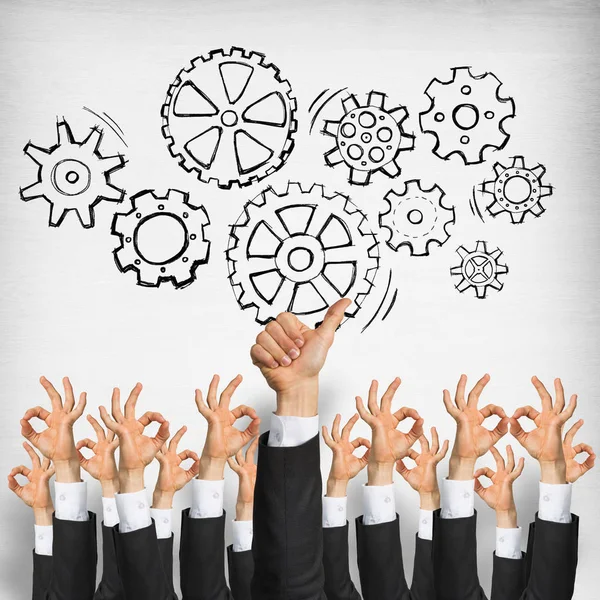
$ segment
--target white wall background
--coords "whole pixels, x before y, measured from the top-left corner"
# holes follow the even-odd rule
[[[488,370],[493,376],[484,400],[502,404],[510,414],[519,405],[538,402],[528,378],[535,373],[547,382],[560,375],[568,391],[580,394],[579,416],[587,419],[579,440],[600,447],[598,396],[598,276],[600,210],[598,200],[600,59],[593,43],[600,23],[597,2],[488,1],[455,3],[438,1],[254,2],[37,2],[1,0],[0,124],[1,349],[0,364],[3,398],[0,473],[25,460],[18,423],[26,408],[47,401],[36,379],[43,373],[55,382],[68,373],[78,390],[88,391],[90,412],[108,401],[114,384],[127,389],[140,379],[145,386],[139,409],[162,410],[175,428],[188,424],[184,445],[200,451],[205,428],[192,400],[195,386],[206,387],[214,371],[229,379],[239,371],[246,377],[237,401],[256,405],[266,425],[274,399],[247,357],[258,328],[249,314],[239,310],[226,278],[227,226],[236,220],[244,201],[259,193],[262,184],[229,193],[198,182],[170,157],[160,131],[160,108],[168,85],[190,58],[214,48],[238,45],[265,52],[290,81],[300,106],[298,144],[286,166],[266,182],[280,186],[289,180],[324,183],[328,188],[347,192],[371,216],[376,216],[391,181],[379,175],[368,189],[348,190],[345,168],[325,169],[321,155],[330,140],[307,136],[307,107],[322,89],[348,86],[357,93],[377,89],[410,108],[409,128],[418,131],[418,112],[429,106],[423,91],[433,76],[446,77],[451,66],[472,65],[475,72],[495,71],[517,103],[517,117],[507,126],[512,135],[507,149],[480,166],[466,167],[456,160],[442,162],[430,152],[434,138],[418,136],[416,152],[404,157],[403,177],[438,181],[458,210],[451,241],[426,259],[410,259],[407,251],[382,253],[395,270],[400,292],[396,308],[385,323],[374,324],[363,336],[352,322],[342,329],[322,379],[321,418],[330,424],[336,411],[350,417],[356,393],[366,393],[371,377],[386,383],[398,374],[404,379],[398,403],[413,405],[448,438],[454,424],[442,409],[441,394],[465,370],[473,380]],[[189,289],[145,289],[134,285],[134,275],[117,272],[111,253],[117,242],[109,233],[114,204],[99,205],[93,230],[83,230],[72,214],[59,229],[47,227],[48,206],[43,200],[21,203],[17,191],[35,180],[36,168],[21,150],[28,140],[47,147],[55,143],[55,116],[66,116],[77,135],[94,123],[80,109],[84,105],[110,113],[126,131],[129,165],[112,179],[131,193],[147,188],[187,190],[208,208],[211,218],[212,259]],[[484,225],[469,213],[468,199],[472,185],[486,179],[494,160],[518,154],[547,166],[546,180],[556,187],[544,217],[515,228],[502,218]],[[0,598],[29,597],[33,516],[4,486],[0,490]],[[448,272],[459,244],[484,238],[503,249],[510,271],[503,291],[482,302],[456,292]],[[573,510],[581,516],[580,563],[575,598],[594,597],[595,567],[599,562],[597,508],[600,480],[594,471],[575,485]],[[400,479],[397,484],[406,572],[411,575],[418,496]],[[494,514],[478,501],[480,579],[489,590],[494,540]],[[520,524],[525,527],[536,511],[538,472],[530,459],[516,489]],[[358,516],[364,474],[351,485],[350,516]],[[100,488],[93,482],[89,486],[91,510],[101,511]],[[236,486],[228,473],[227,508],[233,514]],[[124,151],[112,133],[106,133],[105,150]],[[189,505],[189,489],[176,497],[177,510]],[[75,428],[78,438],[93,433],[84,420]],[[323,449],[323,470],[328,468],[329,454]]]

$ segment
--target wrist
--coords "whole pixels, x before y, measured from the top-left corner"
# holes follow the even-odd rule
[[[171,509],[173,505],[174,492],[167,491],[161,490],[154,490],[153,497],[152,508],[157,509]]]
[[[70,483],[81,482],[80,464],[78,459],[73,459],[69,459],[54,461],[56,482],[63,483]]]
[[[394,463],[384,463],[370,462],[367,467],[368,477],[367,486],[381,486],[393,484],[393,477]]]
[[[50,507],[36,508],[33,509],[34,515],[34,521],[35,525],[42,526],[48,526],[53,524],[53,520],[52,516],[54,511],[52,506],[48,506]]]
[[[516,509],[511,509],[507,510],[496,510],[496,522],[498,528],[509,529],[515,529],[518,527],[517,520],[517,514]]]
[[[277,407],[275,414],[279,416],[287,416],[310,417],[318,415],[318,377],[311,378],[302,380],[282,390],[277,390]]]
[[[473,480],[475,468],[477,458],[467,457],[451,456],[449,464],[449,473],[448,480]]]
[[[249,521],[253,520],[253,503],[251,502],[238,501],[236,504],[236,521]]]
[[[199,462],[199,470],[198,479],[207,480],[223,480],[224,478],[226,459],[210,457],[203,454]]]
[[[420,509],[424,510],[433,511],[438,510],[441,506],[440,492],[439,490],[432,492],[427,492],[419,493],[420,501]]]
[[[559,460],[557,461],[540,461],[541,482],[551,484],[567,484],[566,473],[566,464],[564,460]]]
[[[343,480],[335,479],[330,477],[327,482],[327,490],[326,495],[329,497],[347,497],[347,492],[348,480]]]
[[[119,493],[132,493],[140,491],[144,489],[144,468],[138,469],[121,469],[119,473]]]
[[[107,498],[114,498],[115,494],[119,492],[120,487],[118,478],[107,480],[100,480],[102,491],[102,497]]]

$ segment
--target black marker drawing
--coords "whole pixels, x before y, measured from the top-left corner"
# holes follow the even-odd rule
[[[49,226],[59,227],[69,211],[75,211],[83,227],[92,228],[95,222],[94,207],[103,200],[121,203],[125,195],[124,190],[118,188],[111,183],[111,174],[120,169],[126,164],[123,155],[103,156],[100,151],[104,131],[95,126],[83,142],[76,141],[67,122],[63,120],[57,122],[57,144],[48,148],[37,146],[30,142],[25,146],[24,151],[39,167],[36,182],[20,190],[20,196],[23,201],[29,201],[36,198],[44,198],[50,205]]]
[[[478,217],[481,221],[485,223],[485,220],[482,214],[478,204],[476,192],[476,188],[474,186],[472,196],[469,200],[469,206],[472,214]]]
[[[482,182],[481,191],[492,195],[494,199],[486,208],[489,214],[495,217],[504,212],[509,213],[512,223],[518,224],[523,222],[528,212],[539,218],[546,210],[541,204],[541,198],[552,195],[553,191],[552,185],[542,185],[542,179],[546,171],[545,167],[539,164],[532,169],[526,168],[523,156],[514,156],[510,166],[506,167],[499,162],[494,164],[495,179]]]
[[[379,214],[379,225],[390,233],[386,244],[394,251],[398,251],[401,246],[408,246],[411,256],[428,256],[430,245],[441,246],[450,238],[448,227],[455,223],[455,209],[444,204],[444,191],[436,184],[429,188],[423,188],[420,180],[410,180],[405,182],[403,191],[390,190],[384,198],[388,205],[388,210]]]
[[[436,139],[433,153],[443,159],[448,159],[454,154],[458,154],[467,165],[484,162],[484,152],[487,147],[499,150],[505,147],[510,137],[504,128],[504,121],[515,116],[515,105],[513,99],[500,97],[499,90],[502,83],[493,73],[487,72],[481,75],[472,75],[470,67],[456,67],[452,69],[452,80],[444,81],[434,78],[425,91],[431,102],[429,109],[419,115],[422,133],[432,133]]]
[[[309,134],[312,134],[314,127],[321,112],[332,100],[348,89],[345,87],[332,92],[328,89],[322,91],[315,99],[309,108],[309,115],[311,115],[309,131]]]
[[[455,287],[461,294],[471,287],[475,289],[476,298],[485,299],[489,287],[498,291],[502,290],[504,284],[498,279],[498,275],[504,275],[508,273],[508,266],[499,262],[503,252],[499,249],[489,252],[485,241],[477,241],[474,251],[461,246],[456,251],[461,259],[461,264],[450,269],[451,276],[461,276],[461,280]]]
[[[124,138],[125,135],[123,130],[113,118],[105,112],[103,112],[100,114],[85,106],[84,105],[83,109],[96,117],[108,125],[123,144],[127,147],[128,146]]]
[[[395,302],[398,290],[397,288],[393,288],[392,285],[393,273],[391,269],[387,269],[387,281],[383,297],[379,302],[379,304],[376,309],[361,330],[362,333],[371,326],[383,311],[383,317],[381,317],[381,321],[385,320],[392,308]],[[381,273],[377,276],[381,279]]]
[[[120,246],[113,251],[117,268],[124,273],[131,270],[136,272],[138,285],[148,287],[157,287],[164,281],[169,281],[178,289],[186,287],[195,281],[197,266],[209,262],[210,244],[205,235],[205,227],[211,223],[203,206],[196,207],[189,203],[189,194],[176,189],[169,189],[165,197],[157,196],[153,190],[145,190],[131,196],[133,209],[128,212],[115,214],[110,232],[120,238]]]
[[[328,307],[340,298],[349,297],[353,302],[346,312],[346,317],[355,317],[371,288],[379,267],[379,255],[378,242],[369,227],[365,215],[344,195],[337,193],[327,196],[322,186],[316,184],[306,190],[296,183],[289,183],[285,192],[279,194],[269,187],[253,200],[247,203],[237,222],[231,228],[227,254],[230,282],[241,309],[256,308],[256,322],[265,324],[282,312],[290,311],[309,319],[315,325],[321,321]]]
[[[292,96],[289,82],[281,78],[279,68],[266,61],[264,54],[233,47],[228,53],[222,49],[214,50],[207,55],[195,58],[189,67],[182,70],[169,88],[162,110],[163,123],[162,132],[168,143],[170,153],[186,171],[195,171],[202,182],[215,181],[220,188],[229,189],[234,184],[246,186],[266,177],[282,167],[288,158],[294,146],[293,134],[297,130],[296,101]]]
[[[344,113],[338,121],[326,120],[322,133],[335,138],[335,146],[324,155],[326,164],[332,167],[343,163],[350,168],[349,183],[356,185],[367,185],[373,173],[382,172],[392,179],[401,173],[398,157],[401,151],[409,151],[414,149],[414,135],[404,132],[403,123],[409,117],[405,106],[398,105],[390,109],[385,108],[385,93],[370,91],[366,104],[361,105],[353,93],[341,101]]]

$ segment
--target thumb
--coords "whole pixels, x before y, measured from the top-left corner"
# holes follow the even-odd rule
[[[329,335],[333,336],[344,318],[346,309],[350,306],[351,300],[347,298],[344,298],[339,300],[331,306],[329,308],[325,316],[323,321],[319,327],[319,330]]]

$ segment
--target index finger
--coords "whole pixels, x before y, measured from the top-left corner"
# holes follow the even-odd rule
[[[62,409],[62,400],[60,395],[49,380],[43,376],[40,378],[40,382],[46,391],[50,399],[53,410],[58,410]]]
[[[172,452],[177,452],[177,447],[181,439],[187,430],[187,426],[182,426],[171,439],[168,449]]]
[[[256,436],[251,443],[248,448],[246,452],[246,462],[253,464],[254,464],[255,453],[258,446],[259,441],[259,437],[257,436]]]
[[[96,419],[91,415],[87,415],[87,420],[92,426],[97,436],[99,442],[105,441],[106,437],[105,431],[100,425]]]
[[[62,381],[64,389],[65,394],[64,409],[66,412],[70,412],[73,408],[75,404],[75,400],[74,395],[73,388],[69,378],[65,376]]]
[[[220,406],[228,410],[230,403],[231,397],[237,388],[241,383],[243,379],[239,373],[227,386],[223,392],[221,393],[219,405]]]
[[[111,413],[113,418],[117,423],[121,423],[124,419],[120,404],[120,390],[118,387],[114,387],[111,399]]]
[[[475,408],[477,406],[479,398],[484,389],[490,380],[490,374],[485,374],[476,384],[469,394],[467,403],[469,407]]]
[[[125,404],[124,408],[125,418],[131,419],[135,419],[135,410],[138,399],[140,394],[142,390],[142,384],[138,382],[134,387],[131,392]]]
[[[23,446],[26,451],[30,457],[30,458],[32,462],[32,466],[35,468],[40,468],[41,464],[40,459],[38,455],[34,450],[32,446],[26,442],[23,442]]]
[[[348,421],[344,427],[343,427],[341,436],[343,441],[348,441],[350,437],[353,428],[359,418],[359,414],[354,414]]]
[[[541,400],[543,410],[548,411],[552,410],[552,400],[551,396],[548,391],[544,385],[537,377],[538,376],[533,376],[531,380],[539,395]]]

